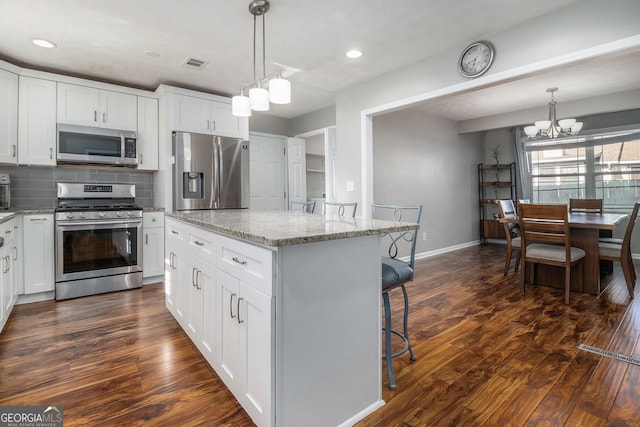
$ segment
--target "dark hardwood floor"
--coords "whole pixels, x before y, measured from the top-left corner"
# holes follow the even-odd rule
[[[637,426],[640,418],[640,367],[577,349],[580,343],[640,358],[640,301],[630,302],[619,266],[603,280],[609,286],[600,296],[572,293],[570,306],[563,305],[563,290],[529,285],[523,299],[517,287],[518,274],[502,275],[505,246],[495,245],[473,247],[417,261],[417,279],[407,287],[411,303],[410,333],[418,361],[410,362],[407,356],[394,361],[398,390],[389,391],[385,371],[382,388],[386,405],[357,424],[363,426],[519,426],[523,425],[568,426]],[[64,407],[65,425],[244,426],[252,422],[165,308],[162,283],[134,290],[57,302],[50,301],[16,306],[0,339],[0,405],[48,405]],[[401,297],[393,295],[394,312],[400,313]]]

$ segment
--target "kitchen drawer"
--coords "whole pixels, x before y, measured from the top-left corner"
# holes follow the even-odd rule
[[[273,292],[272,280],[273,262],[272,252],[266,249],[246,243],[220,236],[218,242],[217,267],[221,270],[242,281],[250,285],[271,298]]]
[[[201,257],[206,260],[210,260],[212,264],[214,263],[215,245],[215,236],[212,232],[208,232],[199,228],[193,227],[189,227],[188,232],[188,247],[194,254]]]
[[[143,228],[164,227],[164,212],[143,212]]]
[[[166,233],[168,237],[177,240],[180,244],[184,244],[187,240],[188,233],[188,229],[186,225],[175,220],[167,220],[166,225]]]

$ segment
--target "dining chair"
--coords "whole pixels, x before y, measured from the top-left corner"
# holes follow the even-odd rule
[[[301,202],[292,201],[291,203],[290,201],[290,211],[295,212],[310,213],[314,213],[316,202],[317,201]]]
[[[413,280],[414,274],[415,251],[418,229],[392,233],[381,234],[381,245],[386,252],[382,257],[382,284],[381,288],[383,300],[385,321],[384,326],[384,353],[383,358],[386,362],[390,389],[395,390],[396,386],[393,368],[393,359],[409,352],[411,362],[417,360],[410,343],[408,333],[408,324],[409,302],[405,284]],[[372,204],[372,219],[381,219],[402,222],[420,223],[422,205],[412,206],[407,206]],[[403,324],[403,332],[392,329],[390,300],[389,292],[398,288],[402,290],[404,301]],[[391,342],[392,334],[401,338],[404,344],[403,348],[396,353],[392,353]]]
[[[603,214],[603,199],[575,199],[571,198],[569,201],[569,213],[596,213]]]
[[[634,299],[634,292],[636,277],[631,251],[631,238],[634,226],[637,219],[640,203],[636,202],[632,211],[624,236],[621,243],[603,241],[599,241],[599,260],[614,261],[620,262],[627,287],[631,298]]]
[[[569,305],[571,280],[571,270],[574,265],[580,264],[579,286],[582,293],[583,287],[584,265],[583,261],[586,254],[584,250],[571,246],[567,207],[563,205],[537,204],[519,204],[519,219],[521,234],[521,247],[523,266],[520,283],[521,295],[524,295],[527,272],[530,274],[532,283],[535,283],[535,264],[545,264],[564,268],[565,278],[565,292],[564,303]],[[527,264],[531,264],[529,271],[527,271]]]
[[[507,199],[505,200],[497,200],[501,218],[500,222],[502,222],[504,229],[507,245],[507,250],[504,271],[505,276],[507,275],[513,252],[516,252],[515,264],[514,271],[518,273],[521,254],[520,248],[521,244],[521,239],[519,236],[519,232],[518,219],[512,199]]]
[[[357,208],[357,202],[348,203],[344,202],[324,202],[322,210],[322,214],[335,214],[340,217],[344,217],[346,212],[350,213],[351,217],[355,217],[356,212]],[[350,212],[345,209],[351,208]]]

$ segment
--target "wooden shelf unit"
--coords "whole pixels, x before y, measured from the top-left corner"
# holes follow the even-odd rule
[[[496,218],[499,210],[495,200],[511,198],[516,204],[517,198],[516,178],[515,169],[515,163],[505,164],[486,164],[480,163],[478,166],[478,178],[479,198],[480,238],[481,244],[485,244],[488,238],[504,238],[504,228],[500,222]]]

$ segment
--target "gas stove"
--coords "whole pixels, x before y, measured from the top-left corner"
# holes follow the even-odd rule
[[[90,184],[68,183],[58,183],[58,195],[56,211],[56,220],[59,221],[84,219],[89,220],[132,218],[142,218],[142,208],[135,203],[135,186],[124,184]]]
[[[135,202],[135,186],[122,184],[57,183],[57,203],[55,224],[56,236],[56,299],[63,299],[133,288],[142,287],[142,210]]]

